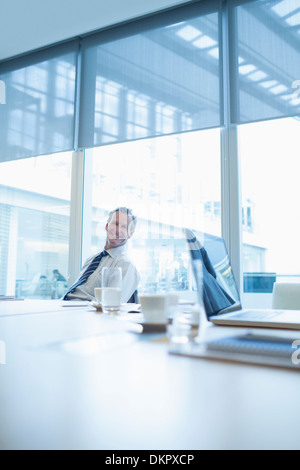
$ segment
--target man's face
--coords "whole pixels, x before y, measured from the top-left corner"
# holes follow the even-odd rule
[[[131,231],[130,226],[130,218],[128,218],[127,214],[122,212],[115,212],[110,220],[106,225],[107,239],[108,242],[111,247],[117,247],[125,244],[128,239],[133,235],[133,231]]]

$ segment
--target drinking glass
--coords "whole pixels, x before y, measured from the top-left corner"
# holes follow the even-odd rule
[[[98,287],[94,288],[94,295],[96,302],[96,303],[100,305],[101,304],[102,294],[102,289],[101,287]]]
[[[118,314],[120,311],[121,303],[122,281],[122,269],[119,267],[105,267],[102,271],[102,294],[101,299],[102,309],[104,313],[114,314]]]
[[[193,267],[194,275],[197,281],[196,283],[197,291],[197,302],[193,304],[178,304],[172,307],[171,323],[168,325],[167,332],[171,343],[182,343],[201,342],[203,334],[205,318],[206,317],[203,299],[203,269],[201,260],[196,259],[193,263]]]

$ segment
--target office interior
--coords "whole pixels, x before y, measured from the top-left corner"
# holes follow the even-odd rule
[[[182,299],[195,299],[196,288],[182,228],[186,227],[224,238],[242,303],[246,307],[271,308],[274,283],[300,283],[299,217],[300,55],[300,0],[202,0],[191,1],[157,0],[150,1],[54,0],[50,2],[4,0],[2,7],[4,12],[0,35],[0,296],[14,297],[17,313],[23,301],[44,302],[45,322],[31,313],[3,317],[3,340],[0,333],[0,353],[5,341],[7,362],[10,350],[6,340],[23,326],[28,333],[32,350],[24,355],[29,362],[34,350],[36,355],[31,368],[25,367],[35,386],[45,391],[34,375],[34,367],[43,369],[41,357],[45,354],[50,371],[47,380],[57,380],[52,415],[69,433],[72,412],[82,428],[59,438],[54,422],[38,436],[38,427],[46,427],[52,417],[39,397],[37,408],[29,399],[30,389],[24,392],[24,403],[31,404],[26,411],[12,399],[3,415],[9,423],[7,434],[2,426],[0,448],[27,447],[108,447],[112,435],[111,445],[121,448],[161,448],[234,447],[297,447],[291,419],[300,412],[285,401],[295,393],[297,375],[291,372],[220,364],[209,365],[189,359],[167,358],[164,342],[133,344],[142,353],[137,366],[127,349],[123,356],[131,363],[121,372],[117,350],[111,349],[110,363],[126,384],[125,370],[132,380],[125,393],[127,401],[134,391],[146,393],[148,427],[143,438],[137,431],[143,429],[141,396],[125,410],[110,395],[121,386],[101,362],[101,372],[110,377],[112,385],[101,392],[104,399],[109,394],[107,416],[102,409],[94,414],[109,428],[102,441],[97,433],[104,430],[92,416],[97,396],[91,396],[90,405],[82,398],[89,421],[75,403],[67,407],[65,422],[57,416],[64,406],[54,362],[59,361],[59,353],[51,363],[51,352],[38,354],[37,349],[85,333],[89,336],[101,330],[96,318],[72,328],[70,335],[59,333],[48,317],[52,304],[55,317],[58,301],[76,278],[86,258],[104,247],[106,215],[115,207],[131,207],[138,217],[137,229],[129,244],[130,253],[141,275],[141,293],[150,283],[157,292],[169,282]],[[170,398],[178,417],[172,416],[170,403],[163,412],[171,386],[180,385],[175,368],[185,381],[181,386],[184,400],[196,400],[196,390],[202,390],[202,400],[208,399],[215,383],[228,389],[227,374],[235,381],[236,392],[228,392],[211,415],[215,422],[221,417],[229,423],[228,441],[222,428],[215,428],[202,405],[203,427],[192,418],[192,426],[199,432],[196,438],[184,412],[192,413],[192,403],[179,403],[179,392]],[[72,369],[70,382],[79,390],[80,374],[86,374],[90,381],[97,357],[92,355],[86,371],[83,358],[73,349],[64,366]],[[14,373],[0,361],[0,373],[7,382],[2,396],[14,396]],[[157,393],[143,365],[158,373],[158,404],[152,401],[151,391]],[[133,421],[127,436],[112,425],[123,423],[122,418]],[[268,420],[255,435],[255,420],[260,413]],[[39,322],[41,328],[50,328],[48,337],[38,342]],[[282,428],[290,430],[283,438],[273,414],[276,408]],[[256,385],[260,380],[264,387],[260,404]],[[141,370],[141,382],[129,375]],[[58,270],[65,280],[56,280],[53,270]],[[73,322],[69,312],[64,312],[66,324]],[[280,384],[286,380],[288,384],[279,397]],[[28,437],[24,435],[25,423],[31,423]],[[29,417],[43,408],[42,418]],[[199,373],[193,386],[193,366]],[[96,389],[100,388],[100,376],[95,375]],[[18,368],[18,384],[25,380]],[[61,389],[66,395],[71,389],[65,384]],[[238,430],[249,429],[243,439]],[[182,438],[180,427],[190,431]],[[203,390],[203,374],[209,378]]]

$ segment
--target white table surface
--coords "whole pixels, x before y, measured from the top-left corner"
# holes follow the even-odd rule
[[[62,308],[58,301],[2,301],[0,305],[0,339],[6,346],[6,365],[0,365],[0,449],[103,449],[107,450],[136,449],[162,450],[233,449],[300,449],[298,426],[300,418],[299,390],[300,384],[300,373],[296,371],[177,356],[168,354],[169,342],[164,334],[147,335],[138,333],[128,320],[105,317],[90,307]],[[206,334],[220,335],[245,331],[241,329],[209,326]],[[293,332],[295,339],[299,333]]]

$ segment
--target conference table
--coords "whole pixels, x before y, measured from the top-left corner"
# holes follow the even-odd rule
[[[58,300],[17,300],[0,302],[0,351],[2,345],[2,362],[0,357],[0,450],[19,449],[77,449],[122,450],[186,450],[217,449],[299,449],[298,424],[300,420],[300,403],[299,399],[300,373],[294,370],[180,356],[169,353],[169,338],[165,332],[144,332],[134,313],[125,312],[116,317],[99,313],[89,304],[64,307]],[[222,335],[245,330],[241,328],[216,327],[208,323],[202,326],[206,336]],[[300,338],[299,333],[293,332],[294,338]]]

